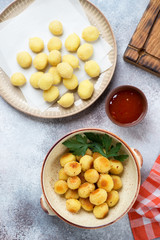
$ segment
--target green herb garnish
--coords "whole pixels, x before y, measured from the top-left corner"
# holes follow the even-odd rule
[[[73,154],[78,156],[83,155],[81,156],[85,155],[86,152],[89,147],[92,151],[93,152],[98,152],[105,157],[110,158],[112,157],[113,158],[120,161],[124,161],[127,157],[128,159],[128,155],[120,155],[119,152],[122,144],[121,143],[117,143],[114,147],[114,145],[112,145],[112,138],[110,137],[106,134],[97,134],[89,132],[90,133],[84,133],[84,135],[83,136],[79,134],[76,135],[72,138],[62,143],[73,153]]]

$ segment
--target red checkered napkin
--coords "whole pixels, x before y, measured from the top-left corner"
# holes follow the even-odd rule
[[[142,185],[141,185],[139,194],[137,199],[135,203],[129,213],[128,212],[131,227],[133,234],[135,240],[149,240],[154,239],[160,237],[160,155],[159,155],[148,177]]]

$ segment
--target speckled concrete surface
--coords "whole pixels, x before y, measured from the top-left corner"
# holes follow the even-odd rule
[[[105,15],[109,21],[113,29],[117,41],[118,49],[118,60],[115,74],[111,83],[105,92],[93,106],[78,115],[64,119],[56,120],[43,120],[30,117],[23,114],[17,111],[10,106],[0,97],[0,200],[0,240],[48,240],[52,239],[57,240],[70,240],[81,239],[96,240],[109,239],[120,240],[133,239],[127,215],[122,219],[110,227],[96,230],[85,230],[72,227],[56,217],[49,217],[41,210],[39,202],[41,193],[40,178],[41,167],[44,158],[47,152],[55,142],[66,133],[72,130],[83,127],[98,127],[106,129],[118,135],[130,145],[138,149],[142,154],[144,158],[144,163],[141,171],[142,175],[142,182],[147,177],[152,166],[156,158],[160,152],[160,125],[159,121],[160,117],[160,79],[144,71],[124,62],[122,57],[126,47],[149,1],[147,0],[134,1],[128,0],[119,1],[115,0],[91,0]],[[106,116],[104,106],[105,102],[105,98],[110,89],[123,84],[131,84],[143,90],[148,100],[149,108],[147,116],[141,124],[131,128],[121,128],[113,124]],[[0,12],[12,1],[10,0],[0,0]]]

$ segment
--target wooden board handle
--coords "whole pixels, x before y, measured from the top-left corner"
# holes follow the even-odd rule
[[[130,45],[136,48],[141,49],[143,48],[146,41],[154,23],[157,16],[160,10],[160,0],[151,0],[145,11],[141,20],[137,27],[133,36],[129,44]]]

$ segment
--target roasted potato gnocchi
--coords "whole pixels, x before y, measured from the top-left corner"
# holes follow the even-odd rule
[[[111,165],[110,173],[119,175],[120,174],[123,172],[123,165],[120,161],[116,160],[110,160],[110,167]]]
[[[94,214],[96,218],[101,219],[103,219],[108,213],[109,209],[107,203],[102,203],[102,204],[95,206],[93,210],[93,214]]]
[[[96,183],[98,181],[99,177],[99,173],[94,169],[89,169],[84,173],[84,177],[87,182],[92,183]]]
[[[117,191],[113,190],[108,193],[107,202],[108,206],[111,207],[115,206],[119,200],[119,195]]]
[[[65,194],[65,198],[68,199],[78,199],[79,198],[78,191],[79,190],[76,190],[68,189],[66,193]]]
[[[67,153],[63,155],[60,159],[60,163],[62,167],[66,166],[64,165],[70,162],[76,161],[76,159],[75,155],[74,155],[71,153]]]
[[[78,162],[74,161],[70,162],[69,161],[66,165],[65,163],[64,169],[65,173],[69,176],[77,176],[81,171],[81,166]]]
[[[90,202],[95,205],[99,205],[105,202],[107,198],[107,192],[103,189],[99,188],[97,189],[92,192],[91,193],[89,197]]]
[[[77,213],[80,209],[81,208],[81,204],[79,200],[75,199],[69,199],[67,200],[66,201],[66,206],[67,210],[73,213]]]
[[[84,171],[84,172],[91,168],[93,165],[93,157],[88,155],[84,155],[80,160],[80,163],[82,167],[82,171]]]
[[[64,172],[64,168],[61,168],[59,171],[59,180],[62,180],[67,181],[67,180],[69,176]]]
[[[98,179],[97,185],[98,187],[103,189],[107,191],[108,192],[110,192],[113,188],[114,185],[112,177],[108,174],[100,174],[99,181]]]
[[[81,184],[81,181],[79,177],[77,176],[72,176],[74,177],[69,177],[67,180],[67,184],[69,188],[73,190],[78,189]]]
[[[122,188],[122,181],[120,177],[115,175],[111,175],[114,185],[113,188],[114,190],[118,190]]]
[[[94,168],[100,173],[106,173],[111,169],[111,165],[109,160],[106,158],[102,156],[99,157],[94,160]]]
[[[58,194],[63,194],[68,190],[68,186],[66,182],[67,181],[61,180],[57,180],[59,181],[55,182],[54,187],[54,191]]]
[[[95,187],[95,185],[87,182],[83,183],[80,187],[79,186],[78,193],[81,198],[87,198],[91,195],[89,194],[94,191]]]
[[[81,206],[85,211],[89,212],[93,211],[94,206],[89,200],[89,198],[80,198],[79,200],[81,204]]]

